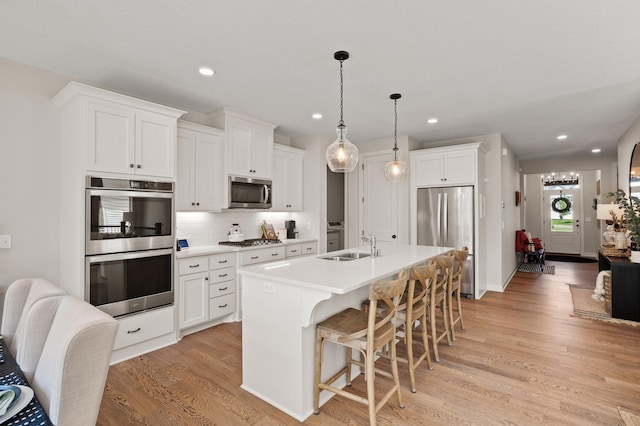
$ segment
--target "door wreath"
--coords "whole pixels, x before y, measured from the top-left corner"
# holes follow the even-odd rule
[[[567,213],[571,211],[571,202],[568,198],[564,197],[559,197],[552,201],[551,207],[553,211],[562,215]]]

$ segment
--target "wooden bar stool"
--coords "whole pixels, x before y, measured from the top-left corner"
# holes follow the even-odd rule
[[[416,393],[415,374],[415,369],[426,359],[429,370],[433,369],[431,361],[430,349],[428,341],[428,332],[429,300],[431,288],[435,283],[438,269],[435,264],[430,265],[414,266],[411,270],[407,288],[402,297],[398,307],[397,320],[397,334],[399,341],[405,342],[406,358],[397,355],[397,360],[408,364],[412,393]],[[416,343],[422,343],[422,352],[416,359],[414,355],[414,336],[418,339]],[[368,313],[369,307],[369,301],[364,301],[363,310]],[[385,314],[386,307],[378,306],[378,314]]]
[[[442,255],[437,257],[432,261],[437,267],[437,278],[435,284],[431,289],[429,305],[429,318],[431,329],[431,339],[436,361],[440,362],[437,344],[446,337],[449,347],[451,344],[449,325],[449,317],[447,313],[447,289],[451,280],[453,263],[452,258],[448,255]],[[439,306],[441,310],[444,330],[442,333],[438,334],[436,316],[436,307]]]
[[[395,344],[397,309],[407,284],[406,271],[402,271],[395,280],[371,284],[369,299],[370,307],[369,312],[349,308],[319,323],[316,328],[316,362],[314,396],[314,413],[319,414],[319,399],[321,390],[326,390],[363,404],[368,405],[370,424],[376,425],[376,414],[395,392],[397,394],[399,406],[404,409],[401,396]],[[321,382],[321,370],[324,345],[328,342],[346,346],[346,366],[325,382]],[[366,397],[332,386],[336,380],[346,374],[347,387],[351,385],[351,370],[353,363],[364,369],[367,386],[367,393]],[[393,379],[394,384],[377,404],[374,389],[375,373]],[[388,357],[382,350],[386,345],[390,346],[391,373],[380,369],[375,366],[376,355]],[[353,358],[354,348],[362,354],[362,362]],[[379,305],[387,308],[382,316],[377,314]]]
[[[447,301],[449,317],[450,317],[449,323],[451,334],[451,339],[455,342],[455,333],[454,326],[459,322],[462,330],[465,330],[462,314],[460,293],[462,281],[464,274],[464,265],[468,255],[468,249],[465,245],[461,250],[450,252],[453,259],[453,267],[451,280],[451,284],[448,290],[448,297]],[[455,293],[456,305],[456,312],[454,318],[453,299]]]
[[[426,266],[415,266],[412,268],[408,286],[408,290],[403,297],[398,313],[398,321],[401,323],[398,332],[403,332],[407,355],[406,359],[398,357],[399,361],[407,362],[409,370],[412,393],[416,393],[415,374],[415,369],[426,359],[429,370],[433,369],[431,361],[430,350],[428,340],[428,330],[427,330],[429,298],[431,289],[437,278],[437,269],[436,265],[430,265]],[[414,334],[421,339],[422,347],[422,353],[416,358],[414,358]]]

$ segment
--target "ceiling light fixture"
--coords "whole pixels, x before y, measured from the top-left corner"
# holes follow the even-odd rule
[[[559,140],[563,140],[567,139],[568,136],[563,134],[564,135],[558,135],[557,138]]]
[[[427,123],[430,124],[435,124],[439,121],[438,120],[437,118],[431,118],[427,120]]]
[[[318,113],[314,113],[313,115],[312,113],[312,118],[318,120],[322,118],[323,117],[322,114]]]
[[[593,153],[600,153],[601,151],[601,149],[599,148],[595,148],[590,151]]]
[[[350,172],[354,170],[358,161],[358,148],[346,139],[347,128],[344,123],[343,116],[343,62],[349,58],[349,53],[345,51],[336,51],[333,57],[340,62],[340,120],[337,129],[337,139],[326,149],[326,161],[331,171],[336,172]]]
[[[385,169],[384,171],[385,177],[389,182],[396,183],[405,179],[408,173],[408,167],[407,162],[397,159],[397,153],[399,149],[397,145],[397,100],[401,98],[401,94],[396,93],[389,96],[394,102],[394,114],[395,118],[394,135],[394,146],[393,150],[395,159],[385,164]]]
[[[206,67],[200,67],[199,69],[199,73],[204,76],[212,76],[214,75],[214,71],[210,68]]]

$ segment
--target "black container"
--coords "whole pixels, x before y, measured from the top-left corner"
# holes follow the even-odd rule
[[[296,238],[296,224],[294,220],[288,220],[286,221],[285,222],[285,228],[287,232],[287,239],[292,239]]]

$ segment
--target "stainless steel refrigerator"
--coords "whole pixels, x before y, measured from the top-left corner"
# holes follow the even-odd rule
[[[465,245],[469,250],[469,256],[466,263],[461,290],[461,294],[473,298],[474,296],[474,194],[473,186],[462,186],[458,187],[428,188],[417,189],[417,244],[422,245],[452,247],[459,250]]]

